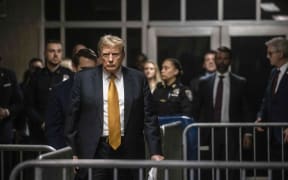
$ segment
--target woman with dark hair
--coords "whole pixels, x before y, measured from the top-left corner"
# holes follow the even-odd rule
[[[161,76],[163,83],[158,83],[156,88],[153,94],[155,106],[158,116],[170,116],[183,115],[191,117],[191,113],[192,107],[191,108],[192,95],[191,90],[180,82],[180,78],[183,73],[182,66],[178,59],[172,58],[168,58],[163,61],[161,71]]]

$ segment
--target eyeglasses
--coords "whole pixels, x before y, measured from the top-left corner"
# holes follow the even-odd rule
[[[102,53],[101,57],[102,55],[102,58],[107,59],[111,56],[109,55],[112,55],[112,58],[117,58],[122,54],[120,53]]]

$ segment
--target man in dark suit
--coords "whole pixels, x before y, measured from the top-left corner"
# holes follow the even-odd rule
[[[214,50],[210,50],[204,54],[202,67],[204,71],[204,73],[197,77],[192,79],[190,82],[190,87],[193,96],[197,94],[198,90],[199,82],[201,77],[205,76],[209,76],[210,75],[216,71],[216,67],[215,60],[216,52]]]
[[[248,112],[245,94],[245,88],[246,82],[245,78],[241,77],[229,72],[229,68],[232,59],[231,50],[226,47],[221,47],[217,49],[215,62],[217,69],[216,73],[210,75],[200,79],[199,86],[199,90],[193,101],[193,110],[194,118],[199,122],[214,122],[218,123],[225,122],[225,123],[232,122],[243,122],[247,120],[248,116]],[[206,145],[209,149],[209,156],[203,158],[210,160],[235,160],[239,159],[239,142],[238,129],[229,129],[226,135],[224,129],[215,129],[214,134],[214,139],[211,139],[211,129],[202,129],[200,136],[201,146]],[[213,144],[214,146],[214,158],[211,159],[211,153]],[[236,178],[235,173],[231,173],[230,178]],[[228,153],[226,150],[225,146],[228,146]],[[220,179],[223,179],[222,174]],[[228,144],[225,143],[227,139]]]
[[[123,66],[121,65],[125,56],[124,43],[122,39],[116,36],[110,35],[106,35],[100,38],[98,45],[98,54],[102,61],[103,65],[99,66],[94,69],[83,71],[76,74],[72,92],[72,104],[71,113],[69,116],[69,128],[67,128],[67,136],[69,144],[72,148],[74,156],[73,158],[86,159],[145,159],[145,150],[144,135],[147,142],[152,160],[163,160],[161,149],[160,134],[160,130],[157,117],[155,115],[151,106],[152,98],[147,81],[143,73]],[[102,180],[112,179],[112,169],[106,169],[98,168],[93,171],[93,179]],[[138,179],[138,175],[136,170],[119,170],[119,179]],[[81,168],[78,175],[79,179],[87,178],[87,171]]]
[[[268,84],[264,98],[259,112],[257,118],[256,123],[259,122],[288,122],[288,109],[287,111],[288,103],[288,40],[277,37],[279,38],[274,38],[266,42],[267,50],[267,56],[270,61],[270,64],[275,67],[271,71],[271,72]],[[283,132],[280,127],[272,128],[270,140],[270,156],[272,161],[288,161],[288,128],[283,126]],[[272,172],[273,179],[288,179],[288,170],[286,169],[283,178],[281,171],[276,170]],[[258,131],[265,131],[261,128],[257,128]],[[284,149],[282,152],[282,143]]]
[[[67,80],[52,88],[50,99],[48,103],[47,108],[45,122],[45,133],[47,140],[48,144],[56,149],[62,148],[66,146],[64,134],[64,129],[66,116],[68,112],[69,107],[71,103],[71,90],[73,85],[74,79],[72,76],[71,78]],[[97,62],[97,56],[94,51],[90,49],[85,48],[80,50],[72,57],[72,63],[73,69],[77,72],[88,68],[92,68],[96,66]]]

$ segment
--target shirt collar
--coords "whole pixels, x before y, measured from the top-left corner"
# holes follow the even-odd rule
[[[281,72],[285,72],[287,70],[288,66],[288,62],[286,62],[286,63],[282,65],[279,69]]]
[[[123,76],[122,71],[122,67],[120,67],[118,71],[113,75],[115,75],[115,79],[118,80],[120,80],[122,77]],[[107,72],[103,67],[103,78],[107,80],[109,80],[111,73]]]
[[[216,73],[217,77],[222,76],[225,78],[228,77],[229,72],[226,72],[222,74],[221,73],[217,71]]]

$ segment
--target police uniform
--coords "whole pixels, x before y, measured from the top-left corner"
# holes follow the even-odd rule
[[[182,84],[182,83],[175,81],[177,82],[175,82],[169,86],[161,83],[158,83],[156,88],[153,94],[154,102],[154,106],[157,110],[158,116],[168,116],[181,115],[185,115],[191,117],[192,107],[191,103],[192,99],[192,94],[190,89]]]
[[[48,99],[53,86],[54,86],[62,82],[67,80],[73,76],[73,72],[66,68],[59,66],[56,71],[52,72],[46,67],[34,73],[32,77],[28,88],[26,94],[27,100],[26,102],[28,107],[29,125],[31,143],[36,144],[43,144],[47,142],[45,142],[44,133],[41,127],[44,121]]]
[[[14,72],[10,70],[4,68],[0,68],[0,107],[6,109],[7,109],[8,117],[5,118],[0,120],[0,144],[5,144],[12,143],[13,131],[13,119],[21,109],[22,107],[22,93],[19,86],[17,82],[16,76]]]

